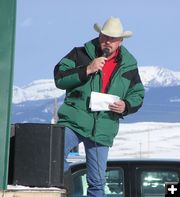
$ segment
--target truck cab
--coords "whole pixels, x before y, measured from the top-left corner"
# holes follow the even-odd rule
[[[164,197],[166,193],[166,184],[171,182],[178,183],[180,180],[180,160],[173,160],[151,159],[120,159],[118,160],[109,160],[107,164],[106,179],[105,192],[108,197]],[[72,197],[86,197],[87,195],[86,169],[86,164],[84,160],[83,161],[71,163],[71,172],[72,176],[69,179],[71,184],[70,186],[72,189]]]

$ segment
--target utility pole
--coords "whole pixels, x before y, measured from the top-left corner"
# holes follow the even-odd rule
[[[140,140],[139,145],[139,149],[140,147],[139,152],[139,156],[141,160],[142,154],[142,142]]]
[[[148,128],[148,158],[150,158],[150,130]]]
[[[53,115],[51,121],[52,124],[56,124],[58,121],[58,113],[57,115],[58,111],[58,99],[56,98],[54,98],[53,109]]]

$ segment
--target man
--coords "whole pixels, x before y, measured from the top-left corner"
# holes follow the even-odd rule
[[[87,175],[88,188],[87,195],[89,197],[104,197],[105,173],[109,147],[113,145],[113,140],[118,131],[119,125],[119,119],[127,115],[138,111],[138,109],[142,106],[144,94],[144,89],[138,73],[137,63],[134,57],[128,52],[126,48],[122,46],[123,39],[131,36],[133,32],[124,31],[120,20],[121,19],[110,17],[105,23],[102,28],[96,24],[94,26],[95,30],[99,33],[99,37],[85,43],[83,47],[76,47],[62,59],[55,67],[54,72],[55,83],[58,88],[66,90],[66,95],[63,103],[58,112],[60,124],[66,127],[65,132],[65,159],[66,159],[69,152],[73,147],[77,146],[80,142],[84,143],[86,155]],[[89,106],[91,91],[119,96],[121,98],[118,101],[114,102],[109,105],[109,111],[93,112]],[[64,171],[68,171],[68,164],[65,160],[64,167]]]

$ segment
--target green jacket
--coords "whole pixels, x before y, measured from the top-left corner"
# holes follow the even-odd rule
[[[60,107],[58,112],[59,120],[59,124],[72,129],[81,135],[106,146],[112,146],[114,138],[117,134],[119,126],[119,119],[126,115],[136,112],[142,106],[144,94],[144,88],[141,82],[138,72],[137,63],[134,57],[122,45],[119,49],[119,53],[117,59],[117,65],[113,73],[105,92],[108,94],[117,95],[126,102],[126,110],[122,115],[111,111],[91,112],[89,105],[91,91],[101,92],[102,80],[101,72],[87,76],[86,75],[86,66],[95,58],[101,56],[99,46],[98,38],[86,43],[83,47],[75,48],[68,54],[55,66],[54,73],[55,83],[58,88],[67,90],[64,102]]]

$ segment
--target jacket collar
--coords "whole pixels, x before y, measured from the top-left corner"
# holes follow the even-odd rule
[[[88,55],[91,59],[94,59],[98,56],[97,51],[99,47],[99,43],[98,38],[96,38],[84,44],[85,49]]]

